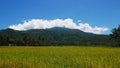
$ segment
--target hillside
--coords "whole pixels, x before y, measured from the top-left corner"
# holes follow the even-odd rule
[[[112,44],[107,42],[112,42],[109,40],[109,36],[107,35],[100,35],[89,33],[84,32],[76,29],[71,29],[65,28],[53,27],[55,28],[47,29],[33,29],[25,31],[18,31],[10,29],[0,30],[0,45],[32,45],[36,46],[34,45],[40,45],[38,46],[43,45],[108,45]]]

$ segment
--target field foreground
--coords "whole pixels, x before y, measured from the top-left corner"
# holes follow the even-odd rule
[[[33,47],[31,47],[25,46],[27,47],[19,46],[13,46],[9,47],[9,46],[7,47],[0,47],[0,68],[119,68],[120,66],[120,48],[104,47],[91,47],[75,46],[65,46],[61,47],[51,46]]]

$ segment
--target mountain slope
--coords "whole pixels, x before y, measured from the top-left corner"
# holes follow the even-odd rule
[[[11,29],[1,30],[0,31],[0,45],[11,45],[9,44],[16,45],[108,45],[112,43],[106,43],[108,42],[112,42],[109,40],[109,36],[105,35],[98,35],[90,33],[88,33],[75,29],[70,29],[66,28],[54,27],[56,28],[46,29],[33,29],[26,31],[16,31]]]

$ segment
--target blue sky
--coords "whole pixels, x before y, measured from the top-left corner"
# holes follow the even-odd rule
[[[118,26],[119,23],[120,25],[120,0],[0,0],[0,29],[4,29],[7,28],[11,25],[22,23],[24,20],[37,19],[45,19],[49,20],[56,19],[64,19],[69,18],[73,19],[77,24],[77,20],[82,20],[82,22],[84,22],[88,23],[92,26],[96,26],[105,27],[109,28],[109,31],[106,32],[106,34],[110,33],[111,29],[112,29]]]

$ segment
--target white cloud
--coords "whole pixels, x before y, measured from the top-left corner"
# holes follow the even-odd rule
[[[81,22],[83,20],[78,20],[78,22]]]
[[[9,28],[11,28],[15,30],[20,30],[20,31],[24,30],[35,29],[46,29],[54,27],[63,27],[73,29],[77,29],[81,30],[85,32],[88,32],[97,34],[101,34],[109,30],[107,29],[109,28],[95,26],[95,27],[90,26],[88,23],[81,23],[80,24],[81,20],[78,20],[79,24],[78,25],[74,22],[73,21],[72,19],[68,18],[66,19],[57,19],[51,20],[37,19],[33,19],[28,21],[24,21],[24,23],[22,24],[18,24],[9,26]]]

